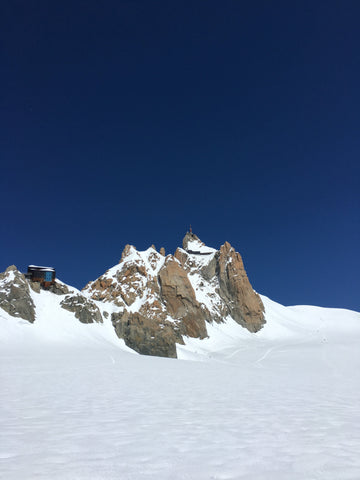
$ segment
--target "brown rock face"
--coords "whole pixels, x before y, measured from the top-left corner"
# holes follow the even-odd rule
[[[182,343],[181,335],[179,335],[173,325],[168,322],[164,321],[159,329],[159,323],[155,322],[150,318],[139,313],[133,313],[126,312],[122,313],[112,313],[112,322],[118,337],[124,339],[127,346],[144,355],[153,355],[163,357],[176,358],[176,343]]]
[[[164,256],[157,252],[153,246],[144,252],[137,252],[133,246],[126,246],[119,265],[107,271],[102,277],[86,286],[84,290],[91,298],[111,303],[120,308],[120,311],[112,314],[112,322],[118,336],[123,339],[128,346],[141,354],[172,357],[176,357],[176,348],[175,343],[182,343],[182,338],[176,321],[170,322],[166,319],[168,315],[160,297],[160,287],[158,279],[158,273],[165,260]]]
[[[192,337],[205,338],[207,334],[205,322],[207,310],[201,308],[201,306],[196,299],[195,293],[186,273],[179,263],[171,256],[159,272],[159,280],[161,288],[161,296],[165,304],[167,310],[172,317],[181,321],[181,333]]]
[[[189,256],[186,252],[185,250],[178,248],[177,249],[174,254],[174,256],[180,263],[182,267],[186,269],[186,265],[189,258]]]
[[[230,316],[237,322],[252,332],[258,331],[265,322],[264,313],[264,307],[260,297],[252,288],[245,271],[241,255],[234,250],[227,241],[220,249],[216,259],[216,273],[219,283],[219,294],[227,306]]]
[[[121,267],[113,274],[110,273],[112,268],[94,282],[89,282],[83,290],[89,292],[92,299],[101,301],[112,302],[117,306],[131,306],[138,296],[140,292],[146,288],[147,275],[145,265],[136,261],[126,261],[126,259],[137,252],[134,246],[126,245],[119,263]],[[154,249],[149,262],[153,261],[154,256],[158,255]]]
[[[183,344],[183,335],[202,339],[207,337],[206,322],[223,322],[229,316],[253,333],[259,330],[264,322],[264,309],[260,298],[253,290],[247,277],[240,254],[236,253],[229,243],[225,243],[218,251],[205,246],[194,233],[187,233],[183,242],[183,249],[178,248],[174,255],[165,256],[163,249],[159,253],[152,247],[143,252],[138,252],[134,247],[127,245],[117,266],[110,269],[97,280],[88,284],[84,290],[85,294],[93,299],[112,303],[117,309],[112,315],[112,322],[117,334],[131,348],[142,354],[172,357],[176,357],[176,343]]]

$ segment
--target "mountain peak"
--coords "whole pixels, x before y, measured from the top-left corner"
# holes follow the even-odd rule
[[[199,237],[190,230],[186,234],[183,240],[182,245],[184,250],[188,253],[207,254],[213,253],[217,250],[210,247],[207,247],[199,238]]]
[[[207,326],[214,322],[221,323],[231,319],[252,332],[258,331],[265,323],[264,308],[261,299],[252,288],[245,271],[240,255],[226,242],[219,250],[206,246],[190,228],[183,239],[183,248],[178,248],[174,255],[165,255],[164,248],[159,252],[152,246],[143,251],[138,251],[133,245],[126,245],[119,263],[109,269],[97,279],[88,283],[81,293],[58,287],[50,292],[63,297],[53,301],[58,304],[59,316],[64,309],[73,314],[80,322],[87,323],[93,322],[100,323],[108,318],[118,337],[124,340],[126,345],[141,354],[177,357],[176,344],[184,344],[186,337],[205,339],[208,335]],[[0,275],[0,307],[11,315],[20,317],[33,323],[36,319],[36,302],[44,297],[37,296],[42,293],[40,287],[29,281],[14,267],[9,267],[5,273]],[[30,292],[30,286],[35,293]]]
[[[189,246],[189,243],[199,243],[199,245],[205,246],[203,242],[191,231],[188,231],[183,239],[182,244],[184,250],[188,250]]]

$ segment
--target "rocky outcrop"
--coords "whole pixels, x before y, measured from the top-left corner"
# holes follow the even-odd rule
[[[83,290],[85,292],[90,295],[92,299],[101,301],[110,302],[119,307],[124,306],[131,306],[138,297],[140,292],[146,289],[148,280],[152,281],[147,274],[146,266],[134,247],[130,245],[126,245],[119,263],[119,267],[114,267],[110,269],[103,275],[93,282],[89,282]],[[152,247],[150,247],[147,261],[150,267],[156,269],[159,261],[162,256]]]
[[[30,288],[37,294],[41,294],[42,290],[40,283],[29,280],[13,265],[7,268],[5,272],[0,274],[0,307],[12,316],[26,320],[33,323],[36,317],[36,307],[33,298],[36,300],[37,296],[31,297]],[[64,299],[60,302],[60,306],[66,310],[73,312],[78,320],[83,323],[103,322],[102,316],[98,307],[93,301],[80,294],[72,294],[73,290],[69,290],[68,286],[57,280],[47,291],[57,295],[65,295]]]
[[[111,319],[118,337],[124,339],[126,345],[133,349],[137,352],[144,355],[153,355],[163,357],[176,358],[176,343],[183,343],[181,336],[175,326],[164,320],[159,323],[153,320],[151,317],[145,316],[137,312],[132,313],[128,312],[122,313],[113,313]]]
[[[88,324],[89,323],[99,323],[103,321],[100,311],[96,304],[82,295],[78,294],[73,295],[66,295],[64,299],[60,303],[61,307],[66,310],[74,313],[76,318],[82,323]]]
[[[163,247],[158,253],[154,245],[140,253],[134,246],[126,245],[118,265],[112,267],[96,280],[89,283],[80,294],[58,280],[44,293],[40,284],[27,279],[12,265],[0,277],[0,307],[11,315],[34,322],[35,318],[35,302],[39,294],[44,295],[54,294],[62,297],[50,301],[73,314],[82,323],[103,322],[102,314],[95,301],[104,302],[104,318],[108,319],[110,314],[113,326],[117,334],[131,348],[142,354],[170,357],[177,357],[176,344],[184,344],[185,337],[203,339],[208,336],[207,325],[213,322],[223,322],[231,318],[251,332],[257,332],[264,323],[264,308],[260,298],[250,284],[240,254],[227,242],[218,250],[208,247],[191,231],[185,235],[182,248],[178,248],[174,255],[166,255]]]
[[[195,242],[199,244],[200,245],[205,246],[205,245],[195,234],[191,232],[187,232],[184,237],[182,243],[182,248],[187,251],[187,250],[191,249],[191,244]]]
[[[18,271],[19,270],[13,265],[7,268],[5,272],[0,274],[0,307],[13,317],[21,318],[32,323],[35,321],[35,306],[31,296],[28,283],[24,275]]]
[[[206,326],[208,322],[223,322],[227,318],[231,318],[252,332],[259,330],[264,322],[263,306],[260,298],[253,290],[246,274],[240,254],[236,253],[229,243],[225,243],[218,251],[205,245],[194,233],[188,231],[183,241],[183,248],[178,248],[174,255],[165,256],[164,250],[158,253],[153,246],[143,252],[139,252],[132,246],[126,245],[118,265],[110,269],[98,279],[85,287],[84,293],[93,299],[108,302],[118,307],[118,311],[112,314],[112,322],[117,334],[130,347],[142,354],[175,357],[176,353],[176,343],[183,343],[183,336],[202,339],[208,336]]]
[[[245,270],[241,256],[227,241],[218,252],[205,246],[195,235],[187,233],[182,244],[188,250],[178,248],[175,255],[188,275],[199,295],[210,312],[211,321],[221,322],[228,317],[232,318],[238,323],[252,332],[258,331],[265,322],[264,309],[260,296],[253,290]],[[197,254],[193,254],[189,246],[201,251]]]
[[[200,338],[207,337],[205,321],[207,310],[197,302],[194,290],[185,272],[178,261],[172,256],[165,257],[156,251],[153,246],[144,252],[139,252],[132,246],[127,245],[124,250],[119,265],[109,270],[97,280],[85,286],[84,293],[94,299],[109,302],[120,308],[120,312],[112,313],[112,322],[119,337],[123,339],[128,346],[143,354],[176,357],[176,343],[183,343],[182,335]]]
[[[41,285],[40,282],[36,282],[34,281],[28,280],[29,285],[32,290],[36,293],[40,294],[41,289]]]
[[[175,319],[181,320],[181,333],[190,337],[203,338],[207,337],[207,332],[205,322],[207,316],[210,321],[210,315],[206,308],[202,308],[196,297],[194,290],[190,282],[186,272],[175,258],[170,256],[159,273],[159,280],[161,288],[161,297],[170,316]]]
[[[94,282],[89,283],[82,292],[94,299],[109,302],[120,310],[112,314],[111,318],[117,335],[125,341],[126,345],[142,354],[172,357],[176,356],[176,350],[175,343],[183,342],[175,319],[170,322],[166,319],[168,315],[161,299],[160,288],[158,277],[158,273],[165,261],[165,257],[156,251],[154,245],[144,252],[138,252],[133,246],[127,245],[124,250],[118,265],[110,269],[102,276]]]
[[[47,290],[57,295],[65,295],[71,293],[71,291],[66,284],[63,283],[57,280],[55,280],[55,282],[47,288]]]
[[[216,254],[216,263],[212,266],[211,271],[206,272],[211,275],[213,267],[219,283],[219,295],[223,300],[231,317],[238,323],[252,332],[258,331],[265,322],[264,313],[264,307],[260,297],[253,289],[248,279],[241,256],[227,241]]]
[[[55,294],[58,295],[62,295],[69,294],[71,291],[66,284],[63,283],[57,280],[55,280],[55,282],[45,289],[45,290]],[[43,288],[40,282],[34,281],[28,279],[28,283],[31,289],[36,293],[40,294],[41,290]]]

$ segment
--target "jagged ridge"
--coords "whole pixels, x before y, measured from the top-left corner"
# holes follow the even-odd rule
[[[126,344],[140,353],[172,357],[176,357],[176,343],[183,344],[182,335],[204,339],[207,335],[206,322],[221,322],[230,317],[253,333],[258,331],[265,322],[263,305],[261,299],[252,288],[245,271],[241,257],[227,241],[218,251],[205,245],[195,234],[188,232],[183,241],[183,248],[178,248],[174,255],[163,256],[152,247],[143,252],[138,252],[133,246],[127,245],[118,264],[96,280],[88,284],[82,292],[94,300],[110,303],[118,307],[112,313],[112,321],[119,337],[124,339]]]
[[[73,313],[76,318],[83,323],[101,322],[110,315],[113,326],[119,338],[124,339],[127,346],[142,354],[170,357],[177,357],[176,344],[184,344],[183,336],[203,339],[208,336],[206,324],[214,322],[223,322],[230,318],[251,332],[257,332],[265,322],[263,305],[259,296],[252,288],[245,271],[241,257],[227,242],[218,250],[208,247],[193,232],[188,232],[183,240],[183,247],[177,249],[174,255],[165,255],[164,248],[157,252],[154,246],[143,252],[138,252],[134,246],[126,245],[118,265],[111,268],[96,280],[88,283],[81,293],[57,280],[50,288],[50,292],[62,297],[57,303],[58,307]],[[41,284],[29,280],[12,265],[0,277],[0,306],[10,315],[34,322],[36,318],[36,295],[41,293]]]

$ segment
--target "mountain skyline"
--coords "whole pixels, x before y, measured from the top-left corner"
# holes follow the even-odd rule
[[[308,304],[359,310],[360,233],[359,92],[360,75],[358,22],[360,7],[357,3],[315,2],[244,5],[240,2],[186,1],[176,5],[168,2],[123,1],[50,3],[41,0],[34,2],[5,2],[0,21],[2,104],[0,116],[1,176],[0,272],[13,263],[24,272],[29,264],[54,266],[60,279],[80,289],[117,263],[126,244],[133,244],[141,251],[153,244],[174,253],[190,224],[205,244],[218,249],[227,240],[241,253],[253,288],[284,305]]]
[[[81,276],[82,282],[76,281],[72,283],[66,280],[72,276],[67,272],[64,271],[64,267],[56,265],[55,267],[47,261],[46,266],[50,266],[55,268],[57,277],[58,278],[68,284],[73,286],[81,291],[90,282],[95,280],[103,274],[109,269],[116,266],[120,262],[121,253],[124,249],[126,245],[124,243],[123,248],[119,249],[119,254],[116,263],[100,266],[99,269],[92,278],[84,278],[84,275]],[[262,294],[266,295],[270,292],[273,292],[276,300],[280,294],[276,295],[275,289],[270,287],[272,285],[263,285],[263,287],[260,291],[257,286],[257,278],[254,277],[253,273],[258,271],[253,268],[248,269],[245,256],[245,268],[249,276],[256,291]],[[181,246],[181,242],[176,245],[174,249],[169,251],[167,242],[159,242],[158,246],[154,245],[158,252],[161,248],[165,248],[166,255],[173,255],[177,248]],[[355,306],[344,305],[336,304],[334,301],[327,304],[321,304],[317,306],[341,308],[346,308],[357,311],[360,309]],[[299,300],[296,301],[297,292],[291,292],[290,298],[296,299],[292,302],[284,302],[284,304],[305,305],[307,304],[300,300],[301,295],[299,295]],[[19,270],[25,273],[28,265],[24,262],[21,264],[14,262],[11,263],[15,263]],[[144,251],[152,245],[150,242],[142,242],[143,248],[140,248],[139,251]],[[312,292],[308,291],[308,298],[320,298],[315,295],[311,295]],[[276,277],[276,284],[278,285],[283,283],[281,278]],[[287,275],[292,275],[292,272],[285,271],[285,279]],[[51,259],[51,253],[50,251],[46,259]],[[321,278],[321,272],[319,272],[318,278]],[[101,258],[101,254],[98,254],[97,258]],[[37,264],[44,264],[44,262],[37,262]],[[312,305],[315,305],[315,303],[308,302]],[[53,258],[58,258],[55,254]],[[8,265],[4,266],[4,271]],[[223,241],[221,245],[225,244]]]

